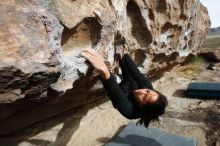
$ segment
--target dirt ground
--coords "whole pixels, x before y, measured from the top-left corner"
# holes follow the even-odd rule
[[[195,99],[187,97],[186,92],[187,87],[190,82],[220,82],[220,72],[218,69],[214,70],[207,70],[208,63],[202,61],[198,61],[182,66],[178,66],[173,69],[165,74],[166,75],[155,83],[157,89],[163,93],[168,97],[169,103],[166,113],[161,119],[161,123],[155,123],[151,126],[159,128],[166,131],[178,134],[195,138],[198,146],[219,146],[220,142],[220,101],[213,99],[207,100],[200,98]]]

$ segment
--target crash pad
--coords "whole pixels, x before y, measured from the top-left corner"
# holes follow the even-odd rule
[[[152,128],[144,128],[146,127],[140,125],[136,126],[136,123],[131,122],[115,137],[107,144],[104,146],[196,146],[196,140],[192,138],[182,136],[166,132],[163,131],[158,129]]]
[[[205,98],[220,98],[220,83],[210,83],[206,82],[208,83],[202,82],[193,82],[188,85],[187,91],[187,95],[188,97]]]

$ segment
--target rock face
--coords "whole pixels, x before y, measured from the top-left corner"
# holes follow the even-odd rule
[[[203,5],[196,0],[187,1],[181,0],[172,1],[170,0],[156,0],[154,1],[146,0],[53,0],[49,1],[39,0],[0,0],[0,49],[1,53],[0,62],[0,109],[1,113],[0,120],[0,134],[5,134],[65,111],[72,108],[95,100],[103,95],[103,88],[97,76],[93,76],[92,69],[79,54],[81,50],[91,48],[95,49],[102,54],[110,69],[114,66],[114,54],[121,53],[122,48],[129,52],[142,72],[152,78],[157,78],[165,72],[184,60],[190,53],[195,54],[199,51],[210,25],[210,22],[207,10]],[[17,124],[12,124],[16,121]]]

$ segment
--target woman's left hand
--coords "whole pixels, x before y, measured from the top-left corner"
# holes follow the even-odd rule
[[[81,56],[83,57],[90,62],[93,67],[99,72],[100,72],[103,79],[108,79],[110,76],[110,74],[106,65],[105,65],[103,57],[97,52],[93,49],[86,49],[88,50],[84,50],[81,52]]]

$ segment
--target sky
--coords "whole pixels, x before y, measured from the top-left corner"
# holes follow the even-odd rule
[[[220,0],[200,0],[200,1],[204,6],[208,8],[209,15],[211,20],[212,26],[211,24],[211,28],[215,27],[219,27],[220,25]]]

